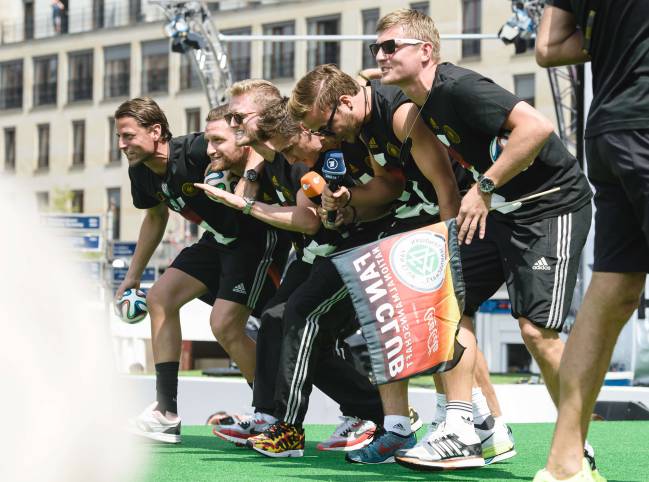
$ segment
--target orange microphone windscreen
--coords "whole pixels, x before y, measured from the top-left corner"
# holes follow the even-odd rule
[[[303,191],[309,198],[313,198],[321,195],[325,186],[326,182],[322,176],[318,172],[310,171],[301,177],[301,186]]]

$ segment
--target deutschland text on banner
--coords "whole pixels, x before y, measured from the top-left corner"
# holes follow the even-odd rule
[[[464,307],[464,291],[456,224],[454,219],[396,235],[335,255],[332,259],[348,289],[358,315],[363,335],[367,341],[374,382],[380,385],[426,372],[430,373],[447,371],[457,364],[464,349],[456,340],[459,321]]]

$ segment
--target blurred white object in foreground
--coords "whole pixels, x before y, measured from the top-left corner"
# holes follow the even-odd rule
[[[0,219],[2,223],[0,234],[0,327],[2,335],[0,354],[0,415],[3,420],[3,433],[0,443],[0,480],[4,482],[22,481],[55,482],[128,481],[136,478],[136,464],[148,452],[134,445],[135,441],[125,431],[128,417],[137,412],[116,373],[111,352],[111,342],[105,310],[94,300],[97,290],[74,268],[75,264],[58,240],[40,226],[33,193],[17,179],[3,179],[0,175]]]

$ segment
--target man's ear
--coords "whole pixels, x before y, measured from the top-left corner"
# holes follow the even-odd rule
[[[149,127],[149,131],[152,135],[154,141],[159,141],[161,138],[161,133],[162,129],[160,124],[156,123]]]
[[[432,60],[433,58],[433,47],[431,43],[430,42],[426,42],[421,45],[420,50],[420,54],[422,62],[428,62]]]
[[[352,105],[352,100],[353,96],[344,94],[346,95],[344,95],[340,96],[339,99],[340,105],[345,105],[349,107],[351,111]]]

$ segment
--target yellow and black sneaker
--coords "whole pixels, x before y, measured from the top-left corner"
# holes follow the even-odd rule
[[[247,439],[246,445],[258,452],[269,457],[303,457],[305,440],[304,429],[280,421],[269,426],[263,433]]]

